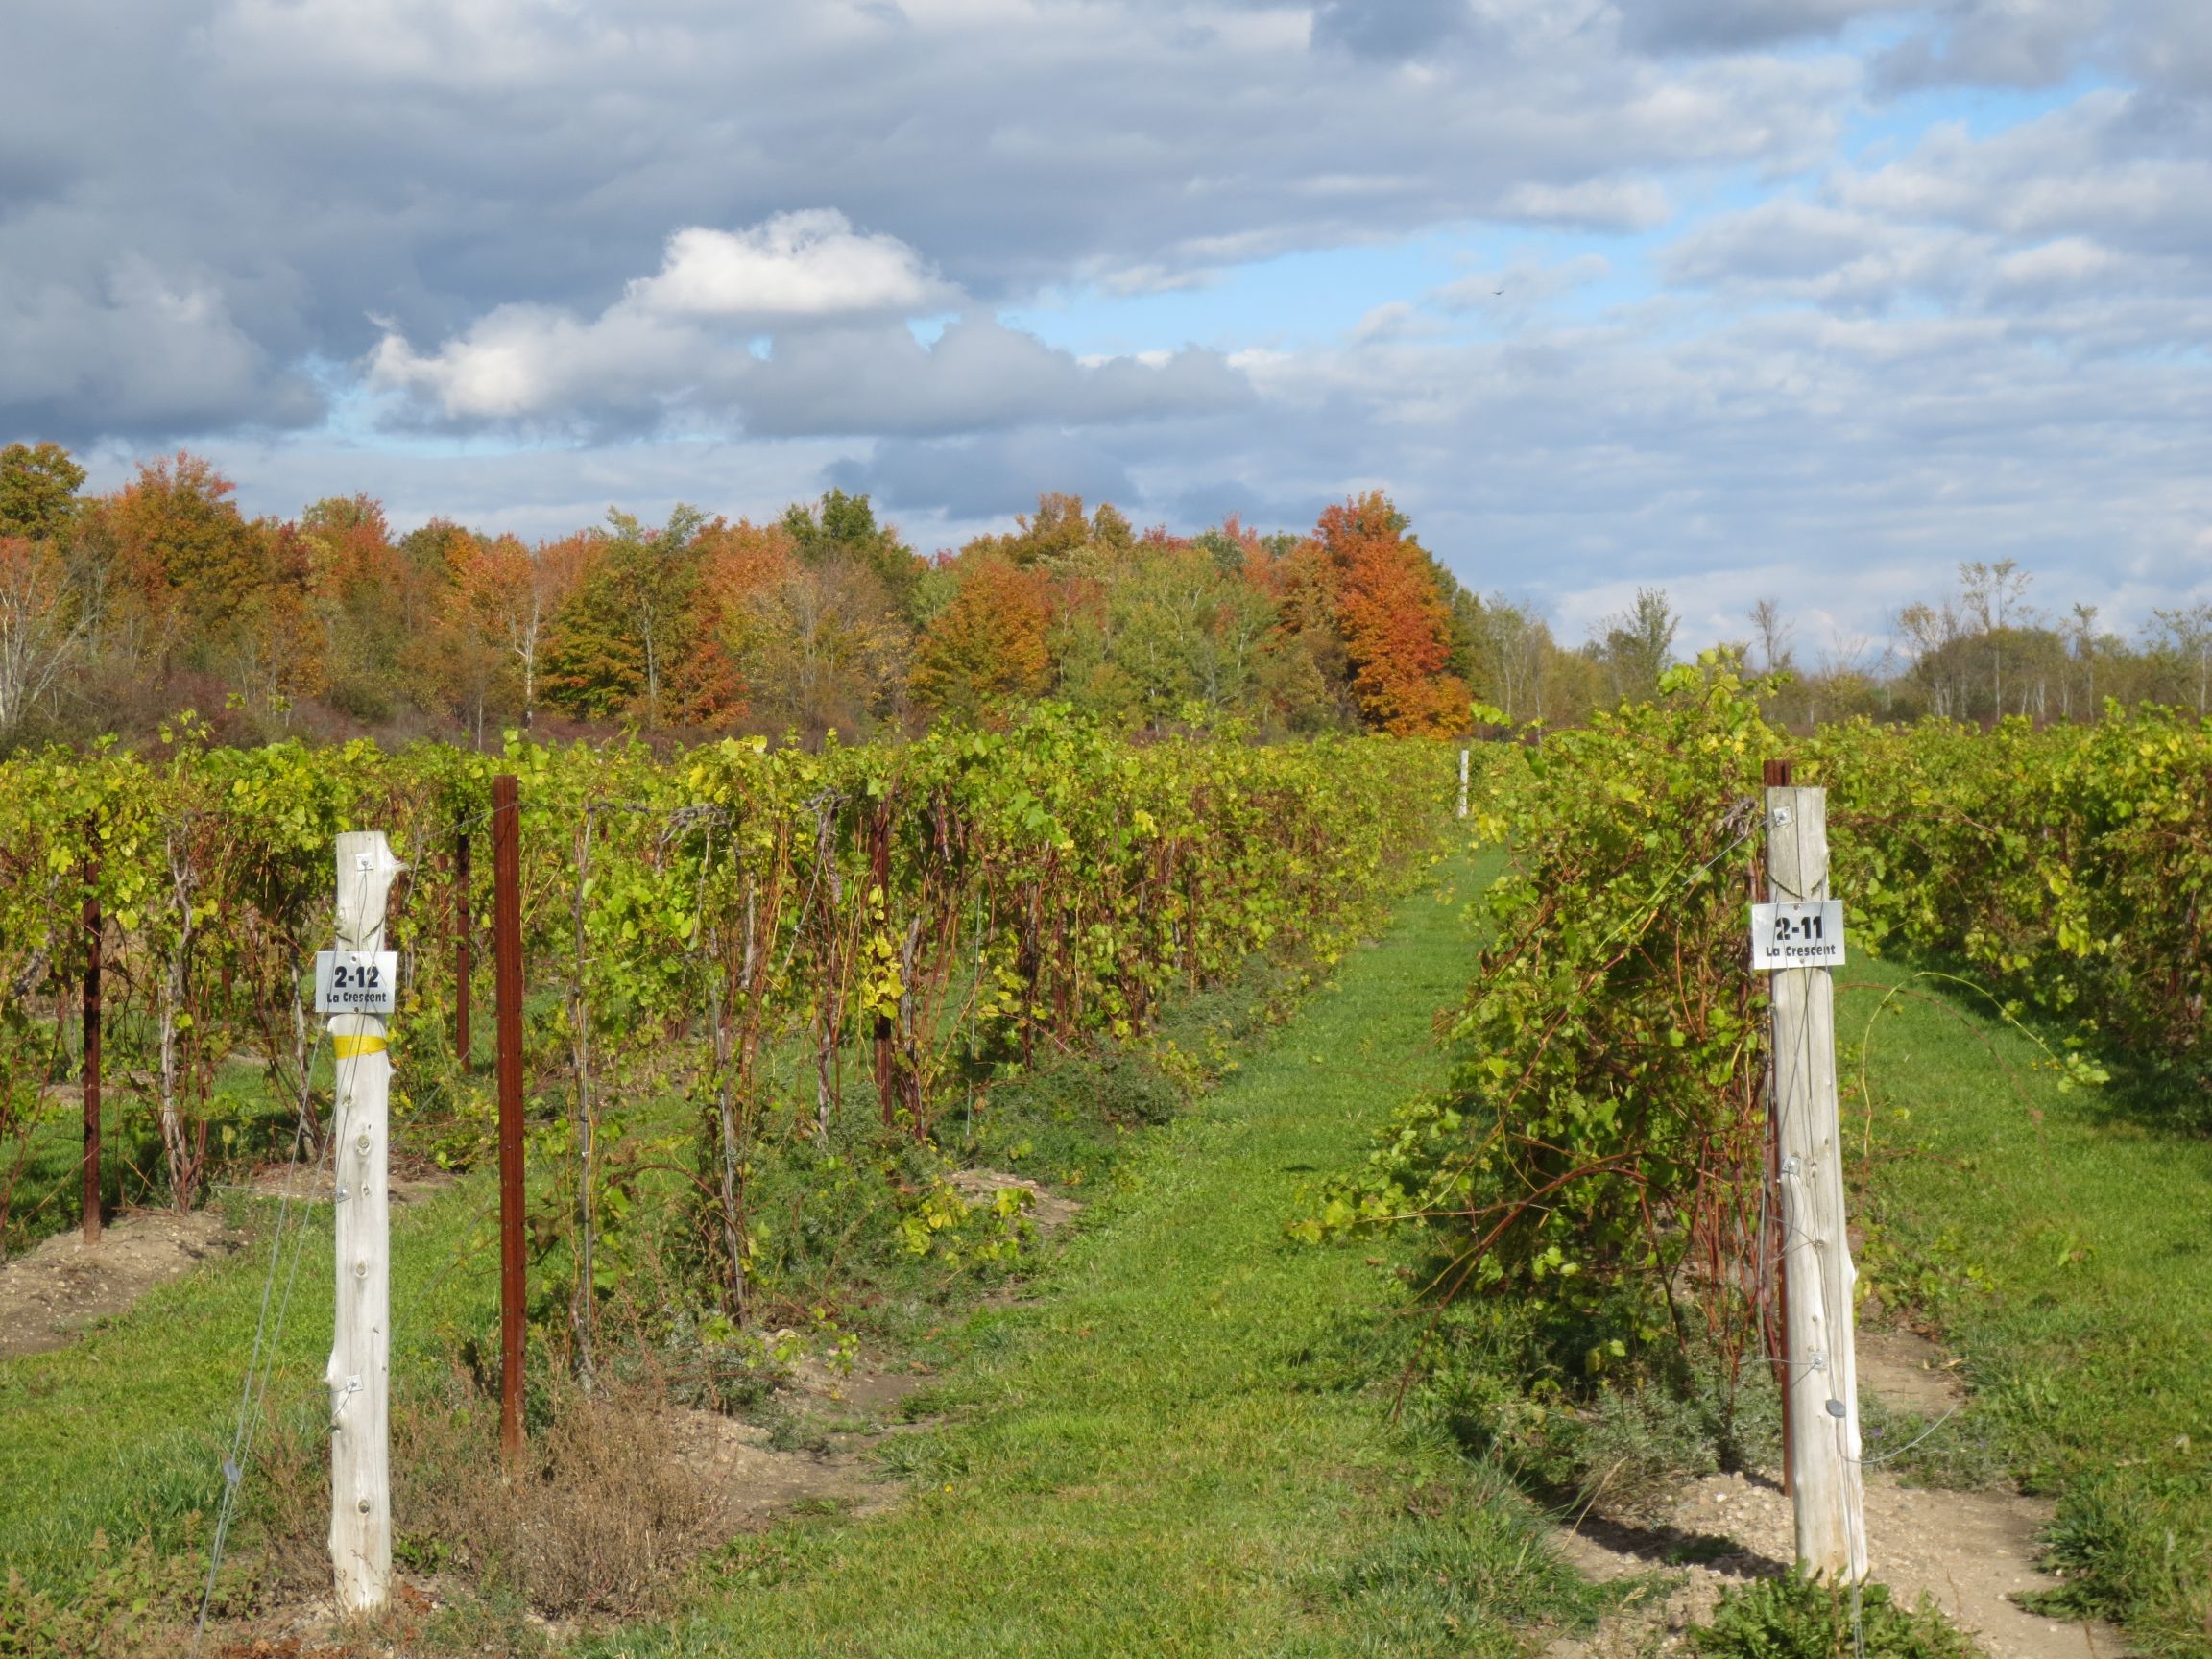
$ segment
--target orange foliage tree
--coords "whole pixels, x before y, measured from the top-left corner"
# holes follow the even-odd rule
[[[917,697],[945,716],[970,724],[1002,709],[1009,701],[1039,695],[1050,685],[1051,665],[1047,637],[1054,621],[1050,583],[1036,569],[1020,565],[993,552],[962,560],[959,587],[950,602],[933,618],[918,644],[913,683]]]
[[[1438,589],[1427,553],[1407,532],[1407,522],[1380,491],[1324,510],[1313,537],[1334,573],[1337,627],[1343,640],[1353,691],[1366,724],[1395,734],[1449,734],[1466,722],[1469,689],[1449,668],[1452,646],[1449,611]]]

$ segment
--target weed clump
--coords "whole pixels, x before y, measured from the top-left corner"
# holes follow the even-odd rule
[[[548,1616],[623,1615],[645,1607],[682,1563],[717,1540],[721,1507],[706,1478],[685,1460],[673,1425],[658,1400],[605,1386],[594,1394],[565,1386],[554,1393],[548,1424],[527,1442],[522,1466],[509,1474],[499,1462],[493,1403],[467,1397],[409,1411],[395,1427],[395,1510],[410,1519],[399,1548],[420,1568],[458,1567],[482,1583],[513,1592]]]
[[[626,1616],[647,1609],[692,1555],[721,1541],[726,1531],[722,1505],[707,1477],[690,1460],[661,1386],[608,1381],[590,1394],[557,1374],[538,1391],[521,1462],[510,1470],[500,1456],[497,1396],[486,1394],[465,1369],[458,1368],[439,1384],[395,1401],[392,1457],[396,1564],[418,1574],[458,1574],[482,1590],[510,1595],[548,1617]],[[264,1441],[261,1504],[264,1595],[320,1595],[327,1585],[328,1469],[310,1422],[275,1425]]]
[[[1863,1652],[1866,1659],[1981,1659],[1982,1650],[1925,1598],[1911,1610],[1897,1606],[1886,1585],[1868,1583],[1855,1595],[1846,1587],[1826,1584],[1794,1572],[1789,1577],[1762,1580],[1724,1591],[1710,1625],[1693,1625],[1687,1635],[1699,1659],[1845,1659]]]

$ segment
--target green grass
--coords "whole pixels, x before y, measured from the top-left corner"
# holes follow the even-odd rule
[[[78,1579],[96,1530],[120,1543],[150,1536],[165,1547],[181,1541],[188,1513],[211,1514],[222,1491],[221,1455],[234,1419],[268,1275],[274,1201],[229,1201],[252,1225],[252,1242],[239,1255],[149,1292],[134,1308],[60,1351],[0,1363],[0,1560],[34,1585],[65,1587]],[[496,1190],[478,1177],[394,1214],[395,1374],[439,1365],[449,1334],[495,1317],[497,1257],[488,1216]],[[330,1342],[333,1276],[328,1207],[295,1207],[283,1258],[288,1268],[300,1239],[300,1265],[267,1398],[274,1412],[314,1407],[325,1399],[321,1376]]]
[[[1996,1018],[1988,1002],[1891,963],[1858,961],[1844,971],[1839,1025],[1848,1083],[1858,1081],[1857,1048],[1885,992],[1905,985],[1874,1022],[1868,1063],[1873,1147],[1865,1271],[1885,1303],[1917,1309],[1939,1322],[1974,1390],[1972,1407],[1937,1438],[1983,1439],[2032,1488],[2058,1497],[2053,1561],[2069,1575],[2062,1609],[2123,1618],[2136,1643],[2154,1653],[2212,1654],[2212,1139],[2148,1128],[2111,1090],[2061,1094],[2036,1045]],[[1869,1101],[1847,1096],[1844,1115],[1854,1154],[1866,1143]]]
[[[1290,1245],[1281,1231],[1310,1187],[1358,1156],[1394,1095],[1441,1075],[1428,1041],[1431,1010],[1459,994],[1474,958],[1460,911],[1424,892],[1407,901],[1381,947],[1352,950],[1325,991],[1189,1117],[1141,1141],[1030,1301],[979,1312],[949,1340],[945,1374],[929,1404],[949,1420],[890,1446],[914,1491],[897,1511],[870,1525],[802,1521],[733,1548],[714,1567],[686,1618],[605,1638],[588,1650],[612,1654],[1124,1655],[1427,1654],[1515,1651],[1514,1623],[1586,1616],[1590,1595],[1555,1559],[1531,1508],[1444,1443],[1390,1427],[1391,1383],[1360,1350],[1381,1296],[1378,1270],[1358,1252]]]

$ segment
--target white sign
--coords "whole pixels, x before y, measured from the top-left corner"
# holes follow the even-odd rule
[[[1845,962],[1843,903],[1839,899],[1815,902],[1759,903],[1751,906],[1753,957],[1752,966],[1755,971],[1794,968],[1841,966]]]
[[[390,1014],[396,1010],[397,953],[394,951],[324,950],[316,958],[315,1009],[317,1013]]]

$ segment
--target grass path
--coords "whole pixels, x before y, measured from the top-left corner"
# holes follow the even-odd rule
[[[1406,902],[1380,946],[1353,950],[1325,991],[1189,1118],[1152,1139],[1026,1302],[970,1320],[933,1402],[948,1424],[899,1445],[916,1491],[897,1511],[873,1524],[799,1523],[739,1548],[691,1617],[673,1625],[609,1636],[589,1651],[618,1654],[1111,1655],[1428,1654],[1510,1650],[1507,1623],[1570,1613],[1580,1598],[1522,1503],[1472,1474],[1453,1453],[1396,1431],[1360,1335],[1378,1300],[1378,1269],[1358,1252],[1286,1244],[1281,1231],[1307,1187],[1355,1159],[1399,1092],[1439,1079],[1442,1065],[1428,1044],[1431,1013],[1463,988],[1474,958],[1463,909],[1424,889]],[[1446,865],[1464,897],[1495,865]]]
[[[1919,1305],[1937,1315],[1976,1391],[1973,1405],[1949,1436],[1988,1443],[2003,1461],[2060,1501],[2053,1541],[2080,1609],[2124,1620],[2139,1647],[2160,1654],[2212,1655],[2212,1253],[2203,1235],[2212,1205],[2212,1141],[2134,1118],[2121,1091],[2060,1093],[2030,1041],[1998,1022],[1984,999],[1888,961],[1862,961],[1843,971],[1838,1026],[1854,1084],[1865,1041],[1873,1102],[1856,1096],[1845,1109],[1855,1153],[1868,1135],[1878,1154],[1867,1274],[1886,1301]]]

